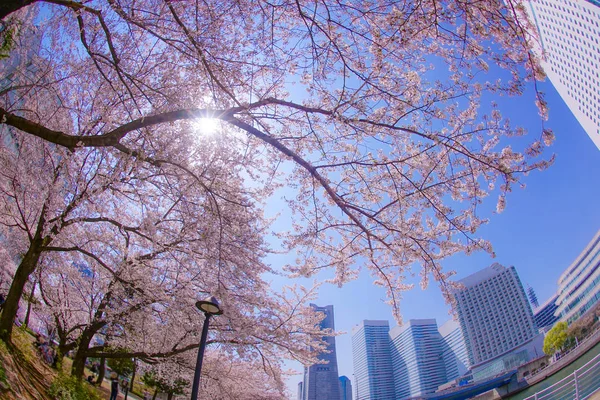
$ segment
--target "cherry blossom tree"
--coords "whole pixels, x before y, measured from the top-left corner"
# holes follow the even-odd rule
[[[42,298],[55,317],[61,353],[75,348],[73,374],[78,377],[82,376],[85,359],[89,357],[114,358],[137,358],[151,363],[189,353],[197,349],[203,319],[193,304],[197,293],[206,292],[202,282],[196,275],[191,275],[188,267],[170,271],[166,268],[158,269],[156,265],[128,263],[117,279],[95,268],[85,267],[69,268],[51,267],[52,263],[44,257],[43,278],[40,282]],[[305,304],[314,297],[314,291],[292,290],[279,295],[270,291],[267,284],[257,274],[243,278],[239,273],[229,275],[227,266],[223,265],[220,269],[208,268],[202,269],[202,274],[221,280],[219,295],[228,311],[225,315],[213,321],[209,345],[218,345],[239,360],[262,364],[262,368],[272,374],[281,369],[281,355],[307,363],[315,362],[318,351],[325,349],[320,337],[334,333],[321,331],[318,323],[322,315],[317,315]],[[93,337],[102,337],[101,344],[93,346]],[[160,279],[150,275],[149,270],[160,271]],[[72,261],[70,265],[82,265]],[[115,348],[128,349],[115,351]]]
[[[100,279],[95,272],[85,264],[81,264],[72,268],[63,268],[55,263],[56,258],[47,257],[42,263],[40,285],[40,296],[43,302],[38,306],[39,312],[47,316],[48,324],[55,330],[58,343],[57,350],[59,365],[68,352],[77,348],[79,338],[86,327],[91,323],[102,300],[102,295],[106,290],[104,280]]]
[[[296,263],[286,267],[293,275],[310,276],[327,267],[334,272],[333,282],[340,285],[357,276],[357,265],[364,264],[373,274],[376,284],[384,286],[398,321],[400,293],[411,287],[403,281],[405,269],[419,263],[424,288],[433,276],[450,302],[451,272],[442,271],[441,260],[460,251],[492,250],[490,244],[474,235],[486,220],[477,207],[490,194],[498,195],[498,212],[505,207],[506,196],[526,173],[550,164],[539,156],[554,136],[542,127],[529,138],[521,138],[526,132],[503,118],[497,106],[482,103],[482,99],[503,95],[521,95],[528,80],[533,84],[544,75],[530,49],[535,39],[520,0],[457,1],[453,0],[400,1],[370,0],[357,5],[336,2],[184,1],[47,0],[35,2],[7,1],[0,10],[4,23],[19,32],[7,58],[1,62],[5,78],[0,89],[0,122],[3,126],[40,139],[77,154],[94,149],[122,155],[157,168],[176,167],[189,174],[200,187],[219,179],[197,173],[191,167],[208,155],[191,135],[197,124],[210,117],[219,121],[218,134],[231,145],[246,150],[234,173],[246,187],[249,201],[260,205],[282,183],[296,191],[288,204],[295,219],[289,232],[280,233],[285,247],[300,254]],[[544,119],[547,106],[537,89],[535,99]],[[26,43],[37,36],[35,51]],[[218,186],[212,194],[227,198]]]
[[[100,195],[111,187],[111,183],[118,181],[123,183],[134,177],[129,176],[122,180],[120,160],[107,161],[104,154],[95,150],[74,154],[26,135],[16,134],[6,139],[10,144],[0,149],[0,163],[2,167],[0,189],[2,193],[2,214],[0,220],[0,229],[12,256],[21,259],[13,277],[3,313],[0,318],[0,335],[5,341],[9,339],[20,298],[27,282],[38,266],[44,252],[76,251],[86,256],[86,250],[73,243],[79,241],[84,244],[90,237],[82,232],[94,232],[83,227],[94,215],[94,210],[101,209],[94,201],[103,201]],[[109,208],[115,205],[108,202],[103,206]],[[94,257],[88,252],[87,257]]]
[[[263,400],[288,398],[283,381],[283,371],[265,370],[261,364],[234,358],[218,349],[209,349],[205,356],[199,396],[206,398],[224,400],[232,400],[259,399]],[[156,388],[156,392],[169,392],[169,389],[175,388],[182,392],[189,388],[194,372],[195,360],[192,354],[174,357],[156,364],[142,366],[146,371],[144,375],[144,380]]]
[[[4,248],[0,246],[0,291],[4,296],[8,289],[13,278],[16,266],[8,251]]]
[[[54,224],[43,228],[47,233],[33,269],[40,272],[39,285],[46,312],[54,321],[59,340],[59,357],[70,350],[75,350],[72,374],[81,379],[87,357],[134,357],[146,360],[163,359],[197,349],[202,320],[194,304],[195,300],[212,292],[219,297],[229,312],[212,326],[210,343],[220,344],[239,359],[261,360],[265,369],[278,370],[282,355],[308,363],[315,361],[316,353],[323,348],[321,336],[334,333],[321,331],[318,325],[320,317],[304,304],[313,298],[315,292],[292,288],[281,294],[273,292],[262,276],[272,270],[261,261],[268,248],[263,244],[264,229],[259,209],[248,202],[233,168],[241,158],[219,140],[204,141],[205,158],[191,167],[192,175],[177,167],[160,169],[160,175],[153,165],[120,164],[118,159],[104,163],[93,163],[95,152],[86,153],[87,161],[71,163],[73,155],[66,153],[59,157],[62,168],[51,185],[32,184],[31,158],[18,159],[34,143],[51,154],[52,148],[26,135],[15,149],[6,149],[6,172],[15,183],[29,178],[28,193],[17,192],[16,183],[6,189],[15,201],[7,201],[5,209],[9,212],[3,221],[7,237],[27,248],[26,229],[8,230],[12,220],[27,226],[17,207],[33,197],[53,198],[43,217]],[[211,177],[210,186],[197,185],[196,175]],[[107,346],[130,349],[130,353],[120,354],[105,350]],[[39,221],[42,211],[33,207],[31,221]],[[101,346],[94,346],[94,337],[103,338]]]
[[[16,141],[13,148],[3,147],[0,156],[0,161],[3,167],[1,184],[2,198],[2,233],[12,257],[20,258],[20,262],[15,272],[7,298],[4,311],[0,320],[0,327],[1,335],[5,339],[10,337],[13,320],[16,314],[18,305],[26,283],[36,267],[45,241],[51,241],[48,218],[52,205],[53,191],[61,174],[61,167],[46,150],[46,146],[38,141],[37,146],[29,146],[22,141]],[[31,184],[31,178],[36,172],[40,176],[39,185]]]

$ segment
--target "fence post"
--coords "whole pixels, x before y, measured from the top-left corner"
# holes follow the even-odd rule
[[[579,393],[578,386],[577,375],[577,371],[576,369],[573,373],[574,382],[575,392],[575,399],[573,400],[579,400]]]

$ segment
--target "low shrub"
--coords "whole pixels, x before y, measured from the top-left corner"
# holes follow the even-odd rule
[[[101,398],[95,389],[85,382],[78,381],[76,378],[61,374],[52,382],[49,391],[49,393],[53,400],[101,400]]]

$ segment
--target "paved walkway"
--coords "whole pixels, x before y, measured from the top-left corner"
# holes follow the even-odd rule
[[[110,398],[110,380],[108,380],[104,379],[100,388],[99,389],[102,393],[102,398],[106,400]],[[141,398],[131,393],[129,393],[127,397],[128,400],[142,400]],[[117,400],[122,400],[125,398],[123,393],[119,393]]]

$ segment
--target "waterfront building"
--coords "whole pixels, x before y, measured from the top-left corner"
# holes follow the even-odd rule
[[[533,338],[537,332],[534,325],[532,312],[521,283],[514,267],[506,268],[497,263],[467,277],[459,281],[464,287],[454,293],[457,303],[457,313],[467,348],[471,365],[480,364],[510,350]]]
[[[303,400],[303,382],[299,382],[298,384],[297,399],[298,400]]]
[[[459,281],[464,287],[454,292],[457,304],[456,309],[467,349],[474,380],[479,380],[518,366],[542,354],[543,335],[539,335],[534,323],[532,311],[520,280],[514,267],[506,267],[494,262],[494,264]]]
[[[392,363],[390,349],[389,325],[388,321],[378,320],[364,320],[352,329],[352,351],[357,399],[366,400],[395,400]]]
[[[558,289],[556,303],[557,307],[553,314],[561,320],[570,324],[591,309],[600,299],[600,231],[598,231],[595,236],[582,252],[560,277],[558,281]]]
[[[467,348],[462,333],[459,322],[455,320],[451,319],[438,328],[441,336],[442,355],[444,362],[446,374],[446,380],[449,381],[453,380],[467,373],[470,366]]]
[[[402,399],[407,397],[420,396],[435,392],[439,386],[447,382],[442,352],[441,336],[438,331],[435,319],[413,319],[399,327],[395,327],[390,331],[391,353],[396,399]]]
[[[352,400],[352,386],[351,382],[349,378],[345,376],[340,376],[339,378],[340,384],[340,388],[341,400]]]
[[[555,88],[594,143],[600,150],[600,67],[600,0],[531,0],[527,2],[526,8],[539,32],[540,46],[536,52],[542,54],[542,67]]]
[[[557,321],[558,321],[558,317],[554,315],[557,308],[556,301],[558,295],[555,294],[543,304],[539,307],[534,310],[534,320],[536,327],[540,330],[545,332],[552,328]]]
[[[325,337],[324,339],[327,343],[327,352],[320,354],[319,359],[326,362],[325,364],[315,364],[304,368],[304,379],[302,387],[302,400],[335,400],[340,399],[340,387],[338,377],[338,372],[335,341],[335,337]],[[310,304],[315,310],[324,313],[325,317],[320,324],[321,328],[326,329],[328,328],[334,330],[334,314],[333,305],[321,307],[314,304]]]

